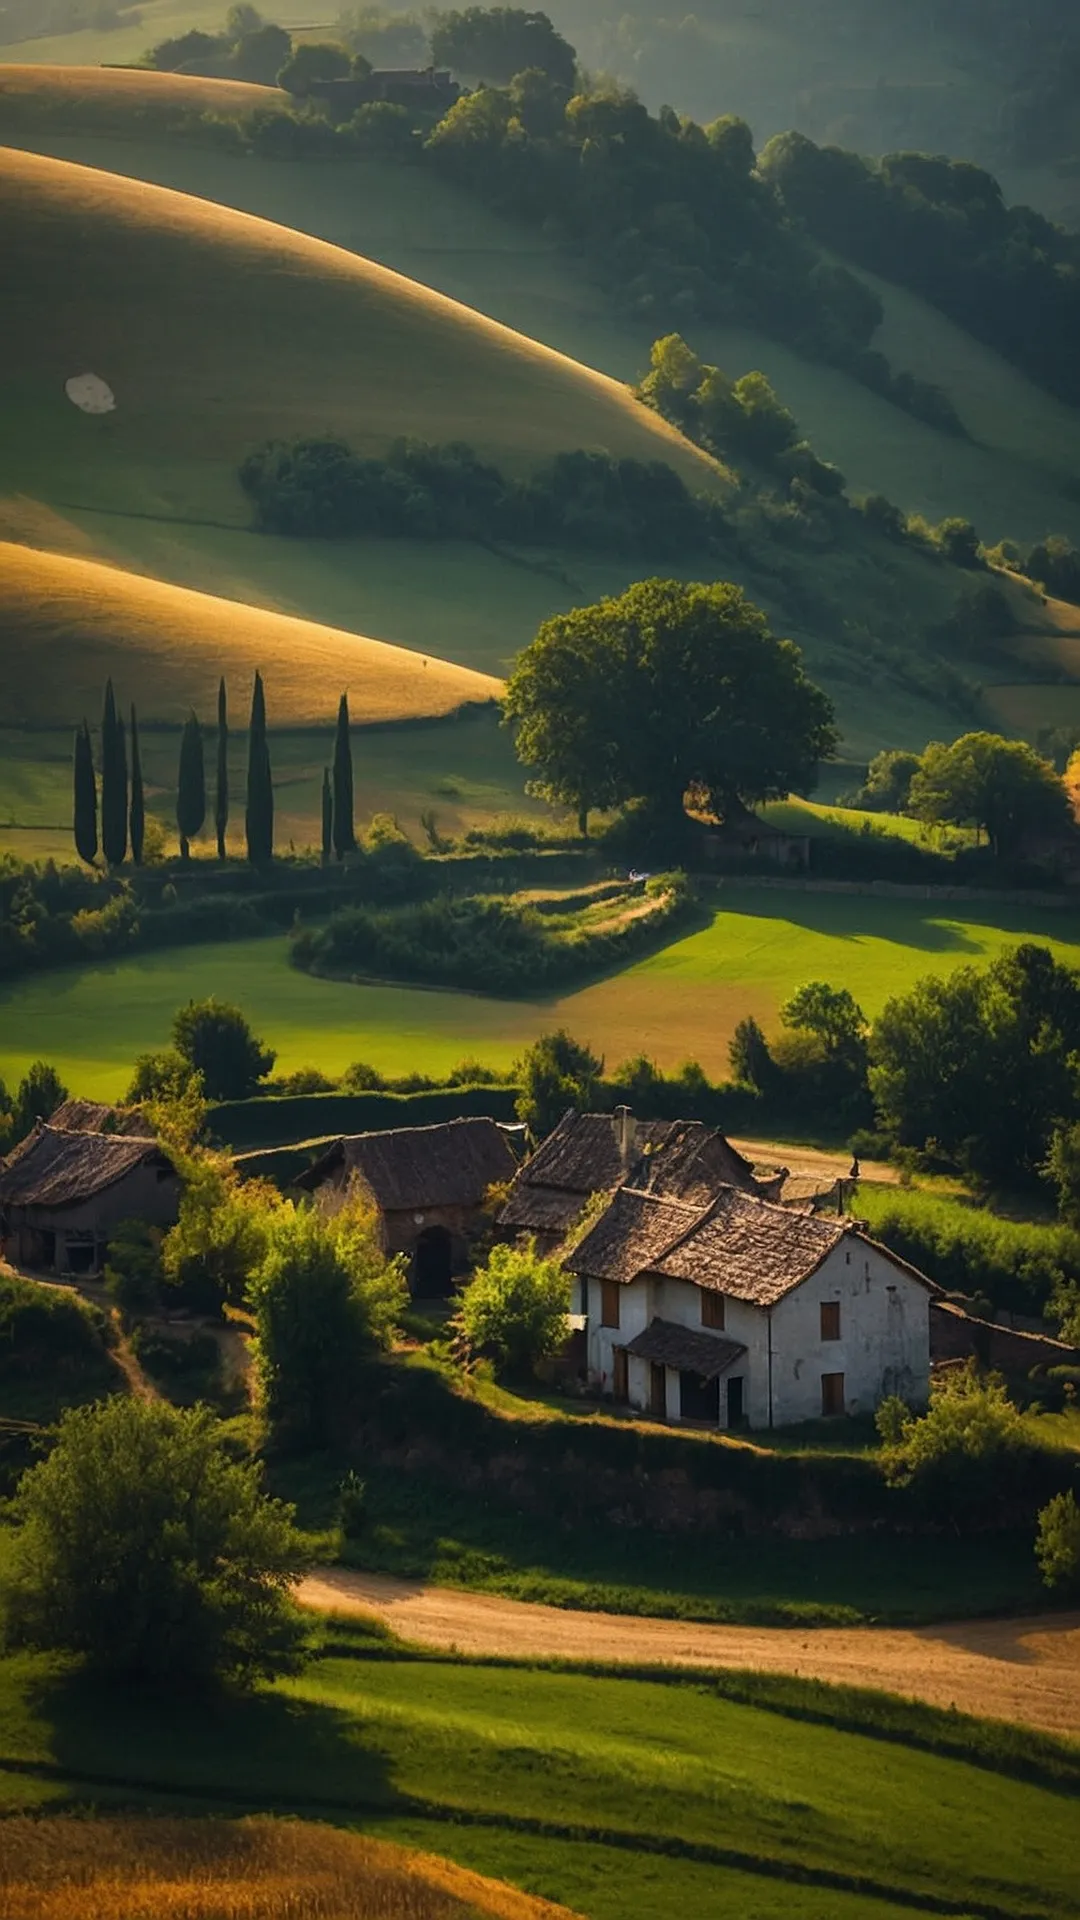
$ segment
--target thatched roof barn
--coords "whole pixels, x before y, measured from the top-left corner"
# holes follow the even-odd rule
[[[156,1140],[148,1136],[79,1131],[40,1122],[0,1166],[0,1232],[7,1257],[29,1268],[61,1274],[93,1275],[103,1267],[110,1234],[121,1220],[135,1217],[152,1225],[167,1226],[176,1219],[181,1185],[174,1163]]]
[[[422,1127],[379,1131],[338,1139],[299,1179],[297,1185],[321,1197],[324,1204],[339,1204],[351,1194],[364,1199],[377,1211],[387,1252],[410,1255],[413,1292],[438,1296],[450,1291],[453,1275],[467,1266],[469,1238],[480,1220],[489,1190],[505,1186],[516,1175],[518,1165],[507,1130],[489,1118],[475,1117]]]
[[[591,1195],[629,1184],[644,1191],[701,1206],[725,1186],[775,1198],[787,1175],[782,1171],[766,1182],[756,1180],[753,1167],[720,1132],[695,1121],[636,1121],[624,1107],[612,1115],[567,1113],[516,1177],[498,1223],[505,1229],[533,1234],[544,1248],[555,1245],[575,1223]]]

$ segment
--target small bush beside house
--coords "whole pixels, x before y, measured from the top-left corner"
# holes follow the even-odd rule
[[[570,1307],[570,1278],[557,1260],[540,1258],[531,1239],[522,1246],[495,1245],[487,1261],[462,1292],[456,1324],[472,1352],[492,1357],[500,1370],[512,1377],[529,1377],[543,1360],[556,1356],[566,1340]]]

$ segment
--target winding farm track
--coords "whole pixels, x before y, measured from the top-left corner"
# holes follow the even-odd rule
[[[300,1583],[299,1598],[313,1608],[376,1616],[405,1640],[468,1654],[753,1669],[789,1673],[821,1681],[883,1690],[976,1715],[1022,1723],[1061,1736],[1080,1739],[1080,1612],[952,1623],[917,1629],[785,1629],[726,1626],[568,1610],[338,1568],[323,1568]]]

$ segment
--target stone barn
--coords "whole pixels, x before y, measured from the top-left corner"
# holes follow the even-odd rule
[[[409,1256],[411,1292],[419,1298],[443,1298],[451,1292],[454,1277],[468,1268],[470,1239],[480,1221],[489,1189],[507,1185],[518,1169],[507,1131],[491,1119],[478,1117],[427,1126],[374,1132],[338,1139],[299,1179],[297,1185],[315,1195],[323,1205],[339,1206],[352,1195],[362,1199],[377,1211],[385,1251]]]
[[[176,1167],[158,1142],[151,1137],[68,1130],[41,1122],[0,1166],[0,1234],[5,1254],[16,1265],[59,1276],[96,1277],[103,1269],[111,1234],[122,1220],[134,1218],[165,1229],[177,1219],[181,1187]]]

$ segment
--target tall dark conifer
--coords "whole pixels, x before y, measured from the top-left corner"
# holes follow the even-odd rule
[[[193,712],[185,722],[181,738],[178,775],[176,816],[180,842],[181,859],[186,862],[190,856],[190,841],[202,830],[206,813],[206,794],[203,747],[201,729],[197,718]]]
[[[75,846],[80,857],[90,865],[94,862],[98,849],[97,812],[97,788],[90,731],[85,718],[75,734],[73,764],[73,826]]]
[[[145,800],[138,733],[136,709],[133,703],[130,710],[131,744],[131,773],[129,819],[131,853],[134,865],[141,865],[142,861],[145,830]]]
[[[218,859],[222,861],[226,858],[226,838],[229,815],[228,732],[226,683],[223,675],[218,690],[215,813],[215,823]]]
[[[102,725],[101,752],[101,845],[106,862],[111,867],[122,865],[127,850],[128,817],[127,765],[123,722],[117,714],[111,677],[106,686]]]
[[[348,700],[344,692],[340,698],[335,736],[332,775],[333,805],[333,848],[339,860],[355,849],[353,765],[351,751]]]
[[[333,794],[329,769],[324,767],[321,797],[321,859],[324,866],[330,863],[333,852]]]
[[[265,698],[261,673],[255,672],[249,732],[246,817],[245,822],[248,859],[256,866],[267,865],[273,858],[274,803],[266,724]]]

